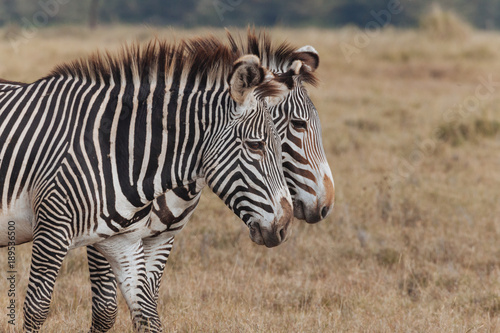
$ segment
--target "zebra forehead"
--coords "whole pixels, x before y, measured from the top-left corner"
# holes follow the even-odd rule
[[[294,116],[306,120],[315,116],[317,112],[306,90],[299,82],[295,82],[294,87],[293,88],[282,102],[276,105],[271,107],[273,118],[281,118],[282,114],[286,114]],[[298,81],[298,78],[294,78],[295,81]]]

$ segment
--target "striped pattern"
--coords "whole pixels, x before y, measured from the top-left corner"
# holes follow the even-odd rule
[[[303,85],[304,81],[315,84],[315,80],[311,73],[317,66],[319,59],[313,59],[318,54],[311,46],[298,49],[287,44],[272,46],[269,36],[265,34],[256,35],[249,31],[246,43],[237,44],[232,36],[233,49],[255,54],[285,81],[291,80],[291,89],[286,97],[270,108],[274,123],[281,138],[283,152],[282,157],[285,176],[294,201],[294,212],[297,217],[313,223],[325,218],[332,210],[334,194],[333,178],[322,145],[320,120],[316,109]],[[184,227],[198,204],[203,185],[193,186],[171,190],[154,202],[150,228],[156,230],[157,234],[153,237],[144,240],[144,246],[147,253],[146,257],[148,278],[157,300],[162,274],[173,243],[173,236]],[[111,284],[100,289],[93,286],[93,304],[97,307],[108,306],[107,311],[93,312],[92,331],[105,332],[111,328],[116,318],[116,287]],[[98,281],[100,274],[105,279],[112,272],[109,267],[101,267],[102,271],[91,270],[92,281]],[[100,255],[98,251],[88,248],[89,253],[98,258]],[[302,59],[300,69],[294,61]],[[115,313],[112,318],[107,313]],[[316,66],[311,62],[316,61]],[[305,66],[311,66],[307,70]]]
[[[18,226],[17,244],[33,240],[32,262],[28,290],[24,307],[25,331],[37,332],[47,316],[52,290],[62,261],[69,248],[92,244],[109,262],[129,307],[136,330],[161,331],[155,299],[156,290],[149,285],[147,274],[148,265],[142,239],[158,235],[149,218],[153,201],[169,189],[206,183],[249,227],[252,239],[259,244],[275,246],[284,240],[291,217],[291,201],[281,167],[281,145],[269,113],[262,98],[278,95],[283,84],[260,66],[257,57],[237,54],[213,38],[181,42],[178,46],[155,42],[143,47],[136,46],[124,49],[120,56],[98,55],[59,67],[50,75],[34,83],[7,90],[0,94],[0,142],[6,142],[0,150],[0,221],[15,220]],[[99,260],[89,254],[90,268],[102,271]],[[102,285],[113,285],[112,280],[101,280]],[[0,246],[6,245],[5,237],[0,235]],[[165,255],[158,263],[167,261]]]

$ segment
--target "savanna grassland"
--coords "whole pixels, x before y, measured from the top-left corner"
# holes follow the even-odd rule
[[[320,54],[320,86],[308,88],[322,121],[324,145],[336,183],[336,203],[332,216],[313,226],[294,220],[293,232],[287,243],[269,250],[253,244],[244,225],[208,189],[188,226],[177,236],[160,291],[159,310],[166,332],[500,332],[500,34],[465,30],[436,33],[433,29],[406,30],[383,29],[360,43],[360,29],[347,28],[339,30],[304,29],[300,30],[275,29],[270,31],[276,41],[288,40],[299,47],[310,43]],[[31,82],[46,74],[57,64],[104,48],[115,50],[125,41],[146,40],[156,35],[168,39],[204,34],[207,30],[154,29],[142,27],[105,27],[91,32],[79,27],[50,28],[39,31],[15,53],[7,39],[0,39],[0,78]],[[49,316],[42,332],[87,332],[91,318],[91,293],[84,248],[68,254],[58,278]],[[30,248],[29,244],[17,247],[17,333],[21,328],[22,306],[28,279]],[[8,331],[7,316],[6,250],[0,251],[0,332]],[[125,302],[120,294],[118,320],[112,332],[130,332],[131,323]],[[345,48],[355,53],[346,59]],[[211,30],[222,37],[223,30]]]

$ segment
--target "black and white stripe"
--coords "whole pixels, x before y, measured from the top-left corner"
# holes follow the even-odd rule
[[[278,75],[283,75],[282,80],[292,80],[291,89],[287,95],[270,108],[274,123],[281,138],[283,154],[282,158],[286,179],[294,200],[295,216],[308,222],[313,223],[325,218],[331,211],[333,204],[333,178],[322,146],[320,120],[316,109],[303,85],[304,75],[309,75],[303,70],[314,71],[319,60],[314,58],[318,53],[310,46],[297,49],[285,44],[272,47],[268,36],[263,34],[258,37],[249,32],[247,44],[237,46],[244,52],[251,52],[258,56]],[[172,248],[173,236],[183,228],[191,216],[199,201],[202,186],[195,187],[193,183],[192,186],[173,190],[154,201],[150,228],[166,231],[145,240],[146,257],[148,279],[153,286],[152,290],[158,290],[166,261]],[[116,292],[110,284],[110,288],[103,289],[100,294],[93,294],[93,303],[104,304],[110,307],[109,312],[116,311],[116,303],[112,303],[116,296]],[[111,318],[103,312],[103,316],[94,313],[92,327],[107,327],[102,332],[111,328],[116,317]],[[90,273],[97,281],[100,272],[95,270]],[[105,277],[110,270],[109,265],[107,269],[103,268],[102,273]],[[98,257],[99,253],[89,248],[89,253],[93,251],[93,255]],[[300,63],[294,62],[298,59],[303,59]]]
[[[98,56],[62,66],[50,75],[34,83],[2,92],[0,99],[0,142],[4,143],[0,151],[0,213],[1,221],[15,220],[19,225],[19,243],[33,240],[32,262],[28,290],[24,307],[24,331],[37,332],[47,316],[52,290],[62,261],[69,248],[92,244],[109,262],[130,309],[135,327],[153,332],[161,331],[154,294],[148,282],[143,239],[157,235],[150,221],[151,203],[165,191],[195,183],[207,183],[249,227],[252,239],[259,244],[275,246],[284,240],[291,217],[291,201],[281,167],[281,146],[264,101],[267,93],[275,96],[281,83],[263,69],[255,56],[244,56],[238,59],[232,51],[213,38],[185,42],[176,47],[154,41],[145,47],[126,48],[120,57]],[[2,221],[0,239],[0,247],[7,244]],[[98,259],[90,263],[99,270]]]

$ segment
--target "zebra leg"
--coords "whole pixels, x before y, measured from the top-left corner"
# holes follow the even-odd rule
[[[115,276],[106,258],[92,246],[87,246],[87,253],[90,276],[92,293],[92,323],[89,333],[104,333],[111,329],[115,322],[118,313],[117,300],[117,286]]]
[[[23,309],[24,315],[24,321],[23,328],[24,332],[38,332],[46,319],[48,314],[53,290],[56,279],[64,258],[68,251],[68,242],[60,240],[61,234],[50,230],[43,229],[35,234],[33,242],[30,273],[27,291]]]
[[[148,238],[143,240],[144,244],[144,249],[146,257],[146,262],[147,278],[150,288],[153,293],[155,302],[157,305],[158,297],[158,293],[164,269],[170,253],[173,246],[174,236],[166,237],[162,234],[156,235],[158,236]]]
[[[92,246],[88,246],[87,251],[91,283],[92,283],[92,324],[89,333],[97,333],[106,332],[111,329],[115,322],[117,314],[116,285],[116,280],[110,265],[104,256]],[[144,249],[146,262],[147,278],[150,288],[153,293],[155,302],[157,304],[159,288],[165,265],[173,245],[174,237],[162,237],[163,233],[158,235],[144,240]]]
[[[153,294],[149,287],[146,276],[146,268],[143,244],[141,239],[130,239],[127,234],[114,236],[94,245],[95,248],[106,257],[112,268],[121,291],[128,305],[134,326],[137,332],[152,332],[150,333],[162,332],[161,323],[159,319]]]

